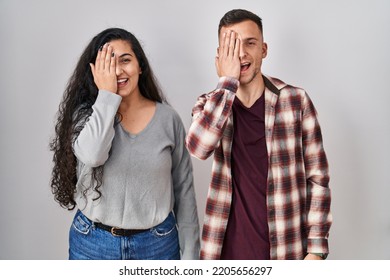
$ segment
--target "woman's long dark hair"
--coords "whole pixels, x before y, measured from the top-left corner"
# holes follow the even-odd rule
[[[96,35],[88,45],[82,54],[72,75],[69,80],[57,113],[57,121],[55,127],[55,135],[50,144],[50,150],[54,153],[53,158],[54,166],[52,171],[51,188],[55,199],[61,206],[70,210],[74,209],[76,205],[74,198],[76,190],[77,177],[76,170],[77,160],[73,151],[73,143],[79,134],[88,118],[92,112],[92,105],[94,104],[98,94],[98,89],[95,84],[89,63],[95,63],[98,49],[106,43],[115,40],[123,40],[129,43],[137,59],[142,71],[139,78],[138,86],[142,95],[146,98],[160,103],[166,101],[163,95],[151,68],[147,58],[139,42],[134,35],[124,29],[116,28],[109,28]],[[99,189],[102,183],[103,170],[103,166],[93,168],[92,175],[92,182],[96,182],[94,189],[98,195],[95,199],[99,199],[101,195]]]

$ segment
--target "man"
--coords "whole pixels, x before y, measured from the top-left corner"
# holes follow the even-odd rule
[[[232,10],[224,15],[219,24],[219,45],[216,58],[216,67],[219,78],[217,89],[199,97],[193,109],[193,120],[186,139],[186,145],[191,154],[200,159],[206,159],[214,152],[212,175],[207,201],[202,240],[201,259],[325,259],[328,253],[328,237],[332,219],[330,212],[330,195],[327,159],[323,148],[321,132],[313,104],[305,91],[287,84],[277,79],[265,76],[261,71],[262,60],[267,56],[267,45],[263,40],[262,20],[257,15],[245,10]]]

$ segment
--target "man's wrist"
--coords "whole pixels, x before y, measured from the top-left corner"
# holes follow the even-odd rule
[[[236,93],[240,84],[239,80],[235,78],[226,76],[222,76],[224,77],[220,77],[218,83],[217,88],[222,89],[226,89],[235,93]]]
[[[328,254],[329,253],[308,253],[311,254],[318,256],[324,260],[327,258]]]

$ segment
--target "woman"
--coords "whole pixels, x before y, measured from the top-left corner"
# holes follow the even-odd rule
[[[190,157],[184,145],[185,130],[179,116],[164,100],[144,52],[138,40],[126,30],[111,27],[94,37],[83,53],[65,91],[63,100],[59,108],[55,137],[51,143],[54,165],[52,174],[51,187],[56,199],[61,206],[70,209],[78,208],[71,227],[69,237],[69,259],[180,259],[180,252],[182,259],[197,259],[199,255],[199,229]]]

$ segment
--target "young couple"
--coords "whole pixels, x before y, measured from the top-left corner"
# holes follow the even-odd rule
[[[219,82],[216,89],[199,97],[192,111],[193,120],[187,135],[179,115],[166,102],[138,39],[126,30],[115,28],[105,30],[93,38],[83,53],[69,82],[60,105],[54,138],[51,142],[54,165],[51,185],[56,201],[65,208],[77,210],[69,233],[69,259],[305,259],[325,259],[328,253],[328,238],[331,222],[328,166],[314,105],[305,91],[263,74],[261,70],[262,60],[267,56],[267,45],[263,40],[262,20],[256,15],[246,10],[231,10],[224,15],[219,24],[219,44],[215,61]],[[204,220],[201,247],[199,239],[199,227],[190,154],[202,160],[214,155],[212,174]]]

